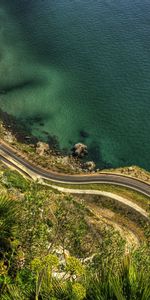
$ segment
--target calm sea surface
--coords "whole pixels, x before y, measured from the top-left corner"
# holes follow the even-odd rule
[[[96,160],[98,167],[110,166],[115,167],[135,164],[150,170],[150,4],[149,0],[42,0],[20,0],[2,1],[0,5],[0,108],[12,115],[17,117],[19,121],[25,123],[39,139],[47,140],[48,134],[55,135],[58,139],[60,147],[69,151],[74,143],[81,141],[88,145],[89,153],[88,159]]]

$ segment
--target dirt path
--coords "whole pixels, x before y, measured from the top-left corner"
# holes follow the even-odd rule
[[[84,190],[78,189],[71,189],[58,186],[44,183],[44,184],[53,188],[61,192],[66,193],[75,194],[79,194],[100,195],[105,196],[120,202],[121,203],[128,206],[142,215],[148,219],[149,219],[149,216],[147,212],[142,208],[136,204],[127,199],[110,192],[101,191],[97,190],[93,190],[83,189]]]

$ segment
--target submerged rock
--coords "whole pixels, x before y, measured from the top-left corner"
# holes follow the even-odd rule
[[[72,150],[73,151],[73,155],[77,156],[81,158],[88,154],[87,147],[85,144],[81,143],[76,143],[78,144],[75,144]]]
[[[80,130],[80,136],[83,138],[88,138],[89,137],[89,133],[88,132],[84,130]]]

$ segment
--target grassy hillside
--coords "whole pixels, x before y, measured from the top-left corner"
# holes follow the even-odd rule
[[[130,218],[130,214],[126,213],[123,208],[115,206],[104,197],[81,196],[77,197],[60,193],[50,188],[28,181],[19,174],[10,170],[0,163],[0,298],[4,300],[36,299],[73,299],[77,300],[88,299],[140,299],[150,299],[150,289],[149,282],[150,276],[149,223],[139,217]]]

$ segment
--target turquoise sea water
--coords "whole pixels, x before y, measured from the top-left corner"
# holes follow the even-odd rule
[[[135,164],[150,170],[150,26],[150,2],[146,0],[65,0],[18,0],[10,1],[1,1],[0,10],[0,108],[18,118],[19,122],[25,123],[39,139],[47,139],[47,133],[57,136],[61,148],[69,151],[74,143],[82,141],[88,145],[89,153],[88,159],[94,159],[99,167],[110,166],[114,167]]]

